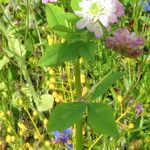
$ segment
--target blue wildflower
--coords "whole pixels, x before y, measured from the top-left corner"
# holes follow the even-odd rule
[[[63,132],[68,135],[71,135],[72,133],[72,129],[68,128],[66,129],[64,129]]]
[[[63,132],[61,132],[57,131],[53,132],[53,136],[55,137],[55,142],[59,143],[59,142],[65,145],[69,150],[73,150],[73,147],[70,141],[71,141],[70,135],[71,137],[72,133],[72,129],[68,128],[66,129],[64,129]]]
[[[73,145],[68,143],[65,144],[65,145],[69,150],[73,150]]]
[[[148,1],[142,1],[141,3],[143,6],[145,11],[150,12],[150,0],[146,0]]]

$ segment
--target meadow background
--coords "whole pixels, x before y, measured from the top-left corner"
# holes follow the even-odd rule
[[[77,95],[79,91],[83,101],[86,99],[95,85],[101,81],[105,81],[103,94],[96,98],[95,102],[101,102],[110,106],[113,108],[113,113],[119,134],[118,138],[96,132],[87,124],[86,113],[83,115],[85,119],[82,125],[82,137],[83,149],[88,150],[149,150],[150,148],[150,63],[150,57],[149,53],[150,47],[150,5],[147,0],[147,10],[140,0],[120,0],[124,6],[125,15],[119,18],[117,23],[111,25],[112,31],[104,30],[104,37],[97,38],[85,29],[77,31],[81,37],[73,37],[69,36],[65,39],[59,31],[70,33],[70,29],[62,27],[51,28],[52,17],[58,10],[53,14],[52,10],[50,11],[49,6],[56,6],[70,13],[65,16],[66,20],[72,21],[70,26],[78,20],[73,12],[71,1],[61,0],[54,4],[45,4],[38,0],[0,0],[0,150],[52,150],[75,149],[74,144],[76,138],[74,125],[67,126],[65,130],[61,130],[54,132],[49,131],[48,127],[53,109],[60,104],[74,102],[79,98]],[[145,39],[144,45],[141,47],[142,53],[139,57],[135,58],[128,57],[110,49],[106,45],[106,39],[114,31],[120,27],[127,28],[132,32],[136,32],[137,34]],[[79,38],[88,41],[94,41],[94,46],[91,45],[94,50],[89,52],[81,52],[82,57],[74,52],[69,54],[70,49],[64,53],[59,51],[58,46],[68,41],[74,42]],[[55,123],[55,128],[60,127],[63,123],[63,119],[58,115],[65,117],[67,110],[63,109],[52,119],[58,118]],[[74,58],[78,56],[78,62],[76,63],[80,68],[79,75],[76,74]],[[71,122],[72,118],[76,118],[76,112],[67,116],[67,121]],[[119,74],[116,80],[111,76],[114,71],[122,72],[123,74]],[[75,80],[75,76],[79,79],[80,85],[81,91],[76,90],[77,83]],[[105,115],[104,122],[109,120],[109,115]],[[79,45],[83,43],[75,43],[72,47]],[[104,128],[104,133],[108,130]],[[57,59],[53,56],[56,55]]]

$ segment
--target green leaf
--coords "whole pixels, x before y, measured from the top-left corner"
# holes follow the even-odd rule
[[[75,103],[76,102],[72,103],[65,103],[57,105],[52,112],[52,113],[49,119],[48,124],[48,130],[49,132],[58,130],[59,131],[60,131],[71,126],[82,118],[86,108],[86,104],[81,102]]]
[[[0,71],[9,61],[9,59],[5,56],[4,55],[2,59],[0,59]]]
[[[62,18],[68,21],[69,22],[75,22],[79,20],[79,18],[75,15],[71,13],[66,12],[66,13],[62,15]]]
[[[7,4],[5,3],[9,3],[10,0],[0,0],[0,3]]]
[[[71,49],[70,50],[67,44],[55,44],[57,45],[53,45],[48,47],[47,48],[45,52],[39,62],[39,65],[42,66],[56,66],[61,64],[65,62],[65,61],[69,61],[77,57],[78,55],[78,53],[77,53]]]
[[[105,76],[94,88],[94,89],[90,95],[89,100],[92,100],[97,98],[103,94],[104,94],[105,91],[109,89],[112,85],[113,84],[120,78],[123,76],[123,73],[118,72],[116,73],[111,72]]]
[[[50,46],[48,46],[46,50],[42,56],[39,62],[39,65],[42,66],[57,66],[64,63],[66,61],[70,61],[78,57],[84,57],[90,59],[91,55],[92,57],[93,49],[89,49],[89,47],[88,47],[90,43],[85,43],[81,41],[76,41],[76,42],[69,44],[66,43],[62,44],[57,44]]]
[[[45,111],[51,110],[53,106],[54,101],[54,97],[53,99],[52,95],[48,94],[43,94],[40,99],[40,101],[37,106],[38,111],[42,112]]]
[[[111,107],[105,104],[99,103],[89,103],[88,108],[88,118],[87,116],[88,123],[91,127],[92,128],[97,132],[103,134],[110,135],[108,136],[118,137],[119,135],[117,127],[115,123],[115,121],[113,115],[113,111]]]
[[[65,26],[61,25],[55,25],[52,29],[57,31],[66,32],[70,32],[74,33],[75,32],[71,29]]]
[[[65,14],[65,12],[63,8],[56,6],[58,5],[48,4],[46,7],[46,14],[48,23],[50,28],[52,28],[57,25],[62,25],[66,26],[66,22],[65,21],[62,17],[63,14]],[[65,34],[57,31],[55,33],[63,37],[65,36]]]
[[[56,25],[66,25],[66,24],[62,17],[61,18],[62,14],[66,14],[65,13],[64,9],[56,5],[51,4],[47,4],[49,5],[46,5],[46,14],[48,23],[51,28],[55,26]]]
[[[80,10],[79,3],[81,0],[71,0],[71,8],[75,11]]]

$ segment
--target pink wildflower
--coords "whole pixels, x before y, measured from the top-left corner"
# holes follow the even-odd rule
[[[42,3],[47,4],[48,3],[57,2],[57,0],[42,0]]]
[[[140,56],[142,53],[141,46],[145,45],[144,44],[144,38],[136,36],[136,33],[134,32],[130,33],[127,28],[121,28],[119,29],[114,32],[112,37],[108,37],[106,41],[106,43],[107,47],[119,52],[129,57],[133,57],[134,58]]]
[[[76,24],[76,25],[78,29],[82,29],[86,27],[89,31],[94,33],[97,38],[101,37],[103,34],[103,30],[101,25],[102,25],[106,28],[109,28],[110,23],[114,23],[118,21],[117,17],[124,15],[124,9],[122,3],[121,3],[117,0],[82,0],[79,4],[79,5],[81,9],[80,11],[75,11],[75,14],[81,18]]]

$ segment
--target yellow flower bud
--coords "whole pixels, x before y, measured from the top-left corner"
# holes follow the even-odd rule
[[[34,117],[38,115],[38,112],[37,111],[33,111],[33,115]]]
[[[23,105],[23,100],[24,99],[20,98],[18,100],[19,105]]]
[[[131,122],[128,126],[128,128],[133,129],[134,128],[134,124],[132,123]]]
[[[51,83],[49,85],[50,90],[51,89],[55,89],[55,84]]]
[[[57,80],[53,77],[50,78],[50,83],[55,83],[56,81]]]
[[[61,40],[61,43],[65,43],[65,39],[63,37]]]
[[[31,146],[30,143],[26,142],[28,143],[25,143],[25,147],[28,148],[32,147]]]
[[[48,146],[46,147],[50,146],[50,142],[49,141],[45,141],[45,146]]]
[[[119,103],[120,101],[120,104],[123,100],[123,99],[122,95],[118,94],[117,99]]]
[[[11,133],[12,129],[11,127],[8,127],[7,130],[8,133]]]
[[[56,104],[57,103],[61,102],[60,101],[60,100],[57,96],[55,99]]]
[[[79,63],[82,64],[83,62],[83,58],[80,58]]]
[[[7,115],[10,116],[11,116],[12,112],[11,114],[11,111],[7,111]]]
[[[48,119],[46,117],[43,121],[43,124],[46,126],[48,122]]]

